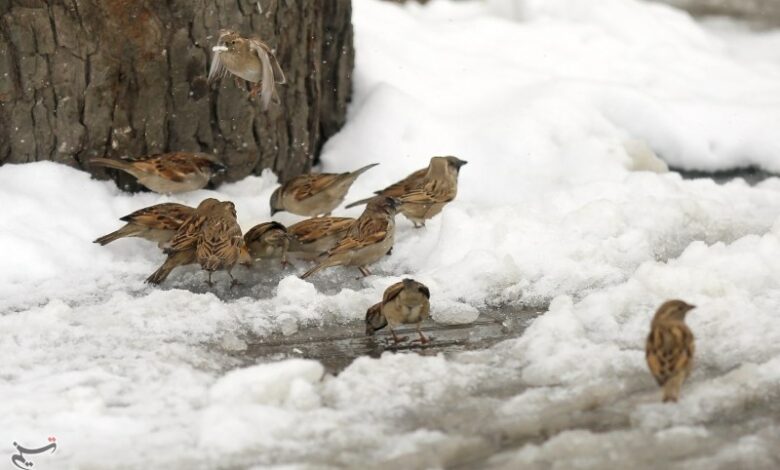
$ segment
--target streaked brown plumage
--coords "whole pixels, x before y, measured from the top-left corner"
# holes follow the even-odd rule
[[[655,314],[651,324],[651,330],[646,343],[646,359],[650,370],[659,385],[663,387],[663,401],[678,401],[681,386],[690,373],[692,368],[694,351],[694,336],[684,321],[687,313],[695,307],[680,300],[670,300],[661,305]]]
[[[291,237],[286,227],[278,222],[273,221],[259,224],[250,229],[244,236],[244,240],[252,259],[259,259],[280,258],[283,265],[287,265],[287,255]]]
[[[156,242],[161,247],[172,238],[184,221],[191,216],[195,209],[191,207],[175,203],[164,203],[143,208],[121,218],[119,220],[127,222],[124,226],[117,230],[96,239],[94,243],[105,245],[123,237],[137,237]]]
[[[126,160],[115,160],[104,158],[94,158],[90,160],[90,164],[121,170],[128,173],[137,178],[138,183],[157,193],[168,194],[187,192],[204,188],[215,174],[225,171],[226,167],[215,156],[203,153],[173,152],[174,153],[158,154]]]
[[[324,268],[335,266],[356,266],[365,277],[371,274],[366,265],[374,263],[383,257],[393,247],[395,228],[395,223],[394,219],[398,205],[398,200],[381,195],[370,200],[362,215],[352,224],[344,237],[332,248],[326,252],[318,265],[312,268],[300,277],[304,279]]]
[[[238,284],[232,275],[232,269],[238,262],[245,245],[241,229],[236,219],[235,205],[231,202],[222,202],[210,210],[201,228],[195,249],[196,259],[203,269],[209,273],[207,282],[210,286],[214,285],[211,280],[213,272],[220,270],[225,270],[231,280],[231,286]]]
[[[404,179],[382,190],[374,192],[378,195],[398,198],[402,203],[399,211],[414,223],[415,227],[421,227],[425,225],[425,221],[440,213],[444,206],[456,198],[459,170],[467,162],[452,156],[432,157],[428,167],[417,171],[411,174]],[[345,206],[348,208],[365,203],[370,199],[364,199]]]
[[[202,227],[210,213],[215,207],[219,206],[220,202],[213,198],[208,198],[201,201],[190,217],[184,222],[174,236],[167,245],[165,251],[168,255],[167,259],[160,268],[147,278],[146,282],[152,284],[157,285],[163,282],[174,268],[196,262],[196,256],[195,252],[198,238]]]
[[[332,248],[341,240],[355,221],[355,218],[335,217],[316,217],[301,221],[289,227],[288,231],[290,238],[289,255],[306,260],[313,260]]]
[[[347,172],[339,174],[325,173],[300,175],[288,181],[273,192],[270,199],[271,215],[281,211],[286,211],[297,215],[313,217],[329,213],[341,204],[354,181],[364,172],[379,164],[370,164],[352,172]]]
[[[421,343],[425,344],[429,341],[420,330],[421,322],[429,317],[430,305],[430,291],[426,286],[412,279],[407,278],[390,286],[385,290],[382,301],[368,309],[366,315],[366,335],[373,335],[375,331],[388,326],[396,344],[400,341],[393,329],[400,325],[412,323],[416,324]]]
[[[214,53],[208,78],[210,84],[225,76],[228,72],[253,84],[250,96],[260,93],[262,109],[266,110],[272,100],[278,101],[278,96],[275,84],[286,84],[286,78],[272,50],[267,44],[256,38],[244,38],[234,31],[222,30],[218,40],[218,45],[213,48]]]

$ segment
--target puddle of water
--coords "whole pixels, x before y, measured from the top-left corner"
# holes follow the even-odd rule
[[[409,341],[417,338],[415,326],[406,326],[396,329],[398,336],[407,336],[408,340],[395,345],[387,329],[378,331],[374,336],[365,336],[365,324],[361,321],[304,329],[288,336],[278,334],[262,337],[245,338],[249,348],[239,354],[243,359],[253,362],[260,362],[290,358],[305,358],[319,360],[330,373],[337,374],[359,356],[379,357],[384,351],[413,351],[422,355],[430,355],[488,348],[500,341],[521,335],[532,319],[541,314],[543,310],[503,308],[482,312],[474,323],[463,325],[449,325],[437,324],[431,321],[425,322],[421,329],[432,341],[425,345]]]

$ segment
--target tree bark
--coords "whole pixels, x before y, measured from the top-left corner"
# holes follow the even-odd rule
[[[168,151],[203,151],[220,155],[229,168],[225,178],[231,182],[270,167],[283,181],[309,169],[326,139],[343,125],[350,92],[354,55],[350,0],[0,0],[0,164],[51,160],[117,178],[119,184],[136,190],[132,177],[88,165],[89,158],[135,156]],[[249,99],[247,90],[228,78],[210,89],[206,80],[213,47],[222,28],[259,37],[275,49],[288,83],[277,88],[282,102],[263,113],[257,99]]]

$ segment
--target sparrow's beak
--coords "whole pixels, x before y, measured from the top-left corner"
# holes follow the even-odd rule
[[[225,164],[217,162],[214,162],[212,165],[214,172],[219,174],[221,173],[225,173],[228,169],[228,168]]]
[[[270,215],[272,216],[277,213],[280,212],[281,212],[281,210],[273,208],[271,208]]]
[[[469,161],[462,160],[458,160],[457,165],[458,169],[459,168],[467,164],[468,162]]]

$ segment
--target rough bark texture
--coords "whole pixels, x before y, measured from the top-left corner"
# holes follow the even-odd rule
[[[220,155],[230,167],[226,179],[235,180],[270,167],[284,180],[309,169],[325,140],[342,126],[349,97],[354,55],[350,0],[0,0],[0,164],[51,160],[90,170],[87,159],[98,156],[119,157],[178,150],[211,152]],[[206,80],[213,46],[221,28],[232,29],[246,35],[256,35],[273,47],[289,81],[278,89],[282,104],[262,113],[257,99],[249,100],[247,91],[228,78],[210,90]],[[115,176],[123,186],[137,187],[129,176],[94,167],[95,174]]]

